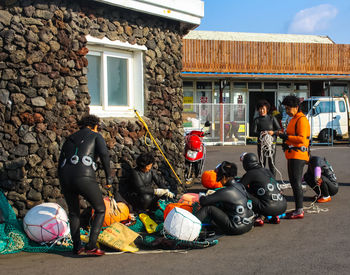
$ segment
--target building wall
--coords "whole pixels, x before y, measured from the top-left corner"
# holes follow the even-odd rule
[[[86,54],[88,53],[86,35],[140,45],[145,45],[144,62],[145,119],[151,131],[164,150],[165,154],[181,178],[184,165],[182,115],[183,102],[181,73],[182,63],[182,34],[177,22],[89,1],[75,1],[55,0],[49,1],[13,1],[0,1],[0,174],[0,186],[19,217],[23,217],[31,207],[46,201],[64,203],[57,176],[57,165],[60,149],[66,137],[77,130],[76,122],[89,110],[90,99],[88,87]],[[136,118],[103,118],[104,125],[102,132],[110,152],[112,173],[115,175],[116,183],[127,184],[126,169],[134,165],[136,156],[142,152],[157,151],[155,147],[145,144],[145,129]],[[171,174],[157,152],[158,165],[169,178]],[[104,173],[100,168],[97,172],[99,182],[104,179]],[[81,201],[82,209],[87,207],[86,201]]]

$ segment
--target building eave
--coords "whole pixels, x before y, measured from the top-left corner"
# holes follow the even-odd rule
[[[170,19],[185,23],[193,28],[197,27],[200,23],[204,15],[204,2],[200,0],[179,0],[175,1],[167,0],[125,0],[121,1],[115,0],[95,0],[95,1],[114,6],[116,6],[152,15]]]

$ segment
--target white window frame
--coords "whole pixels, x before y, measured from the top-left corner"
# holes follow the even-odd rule
[[[126,42],[116,41],[112,41],[107,38],[99,39],[88,35],[86,38],[89,51],[88,55],[100,55],[102,60],[101,73],[101,85],[100,89],[102,98],[102,106],[96,106],[90,105],[90,113],[98,116],[99,117],[134,117],[135,115],[134,110],[137,110],[140,115],[144,115],[144,83],[143,60],[143,52],[148,49],[144,46],[132,45]],[[108,106],[107,74],[107,63],[106,61],[108,56],[125,59],[127,60],[127,73],[128,77],[127,82],[127,106]]]

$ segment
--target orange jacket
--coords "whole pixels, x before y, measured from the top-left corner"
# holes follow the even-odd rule
[[[310,126],[308,120],[302,112],[298,112],[290,121],[287,127],[286,132],[288,136],[288,140],[286,142],[287,145],[295,147],[299,147],[303,146],[308,147],[309,145],[310,130]],[[299,150],[285,150],[285,157],[288,159],[298,159],[308,161],[309,159],[309,155],[308,151],[303,152]]]

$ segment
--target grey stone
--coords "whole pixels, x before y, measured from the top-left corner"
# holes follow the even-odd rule
[[[27,162],[25,158],[17,158],[17,159],[6,162],[5,163],[5,168],[11,170],[18,169],[16,168],[21,168],[25,166]]]
[[[27,135],[26,133],[22,139],[21,137],[21,141],[26,144],[33,144],[37,143],[36,137],[35,133],[27,133]]]
[[[51,80],[48,76],[43,74],[39,74],[33,78],[33,86],[38,88],[47,87],[51,87],[53,80]]]
[[[9,97],[9,91],[8,91],[4,89],[0,89],[0,102],[5,105],[9,104],[8,103]]]
[[[38,192],[33,189],[30,189],[30,190],[27,195],[27,199],[35,201],[39,201],[43,198],[42,197],[41,193]]]
[[[4,24],[5,26],[9,26],[11,22],[12,16],[13,18],[12,14],[5,10],[0,10],[0,23]]]
[[[34,97],[36,98],[31,98],[31,102],[33,106],[42,107],[46,106],[46,102],[44,98],[42,97]]]
[[[20,144],[18,145],[13,149],[11,153],[12,153],[17,156],[27,156],[28,154],[28,146],[23,144]]]

